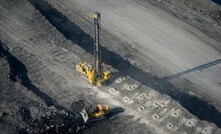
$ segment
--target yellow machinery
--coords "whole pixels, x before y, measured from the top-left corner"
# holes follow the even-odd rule
[[[85,62],[77,64],[76,66],[76,70],[80,72],[80,73],[85,75],[88,79],[90,84],[94,84],[99,87],[100,86],[101,86],[103,82],[108,81],[106,80],[110,79],[111,75],[110,71],[108,71],[104,72],[102,68],[101,61],[101,56],[100,45],[99,41],[100,35],[99,29],[100,25],[100,13],[96,12],[93,14],[94,22],[94,52],[95,62],[95,66],[93,69],[89,64]]]
[[[86,110],[87,109],[83,109],[80,113],[81,114],[83,119],[85,123],[88,122],[93,122],[101,120],[106,118],[106,116],[110,111],[111,110],[109,106],[103,106],[99,104],[98,105],[93,111],[88,113]]]
[[[92,112],[89,116],[92,118],[100,118],[104,116],[105,115],[107,115],[110,111],[110,107],[108,106],[104,106],[103,108],[103,106],[99,104],[95,110],[95,111]]]

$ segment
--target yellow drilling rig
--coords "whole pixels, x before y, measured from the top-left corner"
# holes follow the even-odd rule
[[[101,59],[100,40],[100,13],[96,12],[93,14],[94,24],[94,53],[95,61],[94,68],[86,62],[82,62],[76,65],[76,70],[80,72],[80,73],[84,75],[88,78],[89,82],[91,85],[95,85],[99,87],[100,86],[111,77],[111,72],[109,71],[103,71]]]

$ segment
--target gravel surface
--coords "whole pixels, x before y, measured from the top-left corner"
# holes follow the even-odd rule
[[[107,3],[103,1],[95,2],[93,0],[83,5],[84,1],[71,1],[67,0],[63,1],[47,1],[51,4],[41,1],[31,0],[31,4],[28,0],[0,0],[0,23],[3,27],[0,27],[0,77],[1,86],[0,119],[0,128],[6,133],[112,133],[217,133],[221,132],[219,128],[221,125],[220,119],[221,115],[214,106],[205,101],[180,90],[169,83],[168,80],[174,83],[178,86],[182,86],[177,77],[181,77],[184,74],[214,66],[220,63],[219,59],[207,64],[176,74],[169,77],[166,75],[179,68],[187,67],[180,63],[170,69],[163,66],[165,62],[159,64],[161,54],[156,55],[159,59],[159,62],[147,53],[137,49],[142,46],[144,51],[153,49],[141,44],[141,32],[150,35],[149,39],[156,43],[166,40],[170,42],[163,34],[163,30],[155,31],[154,29],[159,24],[165,28],[169,28],[168,33],[178,32],[179,34],[170,37],[172,48],[168,45],[166,50],[169,51],[173,48],[178,50],[182,48],[182,44],[176,46],[175,43],[181,43],[174,38],[180,38],[189,41],[191,45],[187,45],[181,50],[190,51],[191,46],[197,50],[196,57],[207,52],[214,52],[207,58],[216,58],[220,52],[213,49],[217,46],[217,41],[210,39],[195,29],[190,30],[199,34],[199,39],[186,34],[186,30],[190,27],[144,2],[141,7],[141,1],[128,1],[127,3],[123,0]],[[102,51],[104,63],[108,64],[113,73],[113,76],[106,86],[99,89],[95,87],[90,87],[84,77],[80,77],[73,67],[80,61],[92,61],[93,47],[93,27],[91,17],[88,11],[92,8],[96,9],[101,3],[100,10],[102,13],[102,34]],[[98,103],[111,105],[112,110],[107,120],[103,120],[96,123],[84,124],[79,113],[83,107],[99,104]],[[220,78],[212,73],[220,69],[218,66],[207,74],[213,76]],[[201,41],[202,37],[208,39],[212,47]],[[144,21],[138,19],[142,16],[152,18],[151,21],[144,19]],[[161,40],[155,40],[155,34],[162,36]],[[117,4],[114,9],[111,9],[110,3]],[[131,17],[136,19],[140,26],[135,25],[134,21]],[[145,25],[147,22],[151,24],[152,28]],[[186,60],[191,65],[196,65],[189,60]],[[202,43],[202,46],[194,44],[197,42]],[[152,34],[148,34],[147,30],[152,30]],[[192,86],[188,86],[183,87],[192,89]],[[187,79],[193,86],[193,81]],[[119,28],[115,34],[115,27]],[[199,58],[199,62],[206,60]],[[114,22],[117,20],[119,26]],[[133,32],[126,32],[131,29]],[[109,19],[104,19],[109,15]],[[140,15],[135,13],[139,11]],[[118,20],[119,16],[123,18]],[[109,30],[108,27],[114,27]],[[134,33],[138,34],[132,37]],[[177,78],[174,82],[173,78]],[[183,55],[184,60],[186,55]],[[158,22],[155,24],[151,22]]]

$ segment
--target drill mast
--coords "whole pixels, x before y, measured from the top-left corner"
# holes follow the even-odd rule
[[[106,83],[104,82],[111,78],[111,72],[109,71],[103,71],[102,65],[101,62],[101,53],[100,46],[101,48],[100,41],[100,13],[96,12],[93,14],[94,24],[94,52],[95,62],[94,67],[92,67],[86,62],[80,62],[80,63],[76,65],[76,70],[85,75],[88,79],[90,84],[94,84],[98,86],[98,87]]]
[[[101,66],[101,58],[100,43],[100,30],[99,32],[100,28],[100,13],[96,12],[95,12],[93,16],[94,20],[94,48],[95,64],[95,68],[96,76],[97,78],[101,78],[102,69]]]

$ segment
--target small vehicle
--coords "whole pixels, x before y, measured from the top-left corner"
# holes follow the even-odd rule
[[[99,104],[98,104],[96,108],[90,112],[89,112],[85,109],[84,109],[79,113],[81,114],[83,119],[85,123],[90,122],[100,121],[101,120],[106,119],[106,116],[110,111],[111,110],[109,106],[103,106]]]

